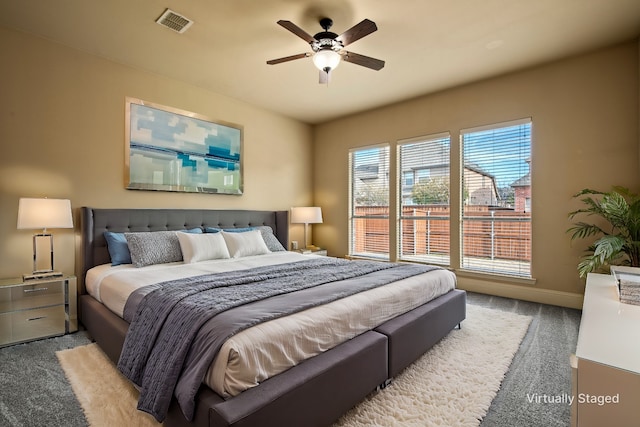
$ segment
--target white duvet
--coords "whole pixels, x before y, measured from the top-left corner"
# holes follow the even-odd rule
[[[236,334],[223,345],[208,371],[204,382],[223,397],[231,397],[307,359],[331,348],[433,299],[455,288],[456,279],[454,273],[443,269],[415,276],[288,316],[261,324]],[[292,252],[275,252],[270,254],[236,259],[226,259],[207,261],[190,264],[178,263],[161,264],[138,268],[128,265],[115,266],[103,265],[94,267],[87,273],[85,285],[88,293],[121,317],[128,296],[136,289],[153,283],[203,274],[236,270],[303,260],[313,255],[304,255]]]

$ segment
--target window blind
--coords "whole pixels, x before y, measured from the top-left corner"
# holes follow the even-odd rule
[[[350,220],[349,247],[350,255],[364,257],[389,259],[389,145],[384,145],[359,149],[350,151],[349,156],[350,184]]]
[[[402,260],[432,263],[449,266],[450,260],[450,137],[448,133],[400,141],[398,147],[398,168],[400,175],[398,194],[400,195],[399,223],[398,258]]]
[[[463,157],[462,190],[463,199],[462,208],[462,244],[461,265],[463,269],[515,276],[531,277],[531,176],[530,172],[531,154],[531,119],[516,121],[460,131]]]

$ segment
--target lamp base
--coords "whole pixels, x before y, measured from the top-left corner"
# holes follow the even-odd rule
[[[42,279],[54,278],[63,276],[63,272],[50,271],[44,272],[37,272],[37,271],[30,274],[24,274],[23,277],[23,281]]]
[[[44,232],[42,233],[34,234],[33,239],[33,273],[50,272],[54,270],[53,263],[53,236],[49,233]]]

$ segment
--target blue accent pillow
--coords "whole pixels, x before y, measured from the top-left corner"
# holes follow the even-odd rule
[[[105,231],[103,234],[107,242],[107,245],[111,260],[111,265],[115,266],[123,264],[132,264],[131,256],[127,240],[124,233]],[[199,234],[203,232],[202,228],[197,227],[192,229],[182,230],[183,232]]]
[[[203,232],[202,228],[198,227],[195,228],[182,230],[175,230],[187,233],[198,234],[202,234]]]
[[[131,264],[132,262],[128,244],[124,233],[118,233],[106,231],[103,233],[107,243],[107,245],[111,260],[111,265],[115,266],[123,264]]]

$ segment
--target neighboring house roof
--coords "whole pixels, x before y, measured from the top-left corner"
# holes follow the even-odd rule
[[[465,162],[464,166],[465,168],[477,173],[488,177],[495,181],[495,179],[494,175],[484,170],[478,165],[474,163],[469,162]]]
[[[512,187],[520,187],[531,186],[531,180],[530,173],[528,173],[509,185]]]
[[[486,177],[491,180],[491,188],[481,191],[478,189],[473,190],[472,194],[470,194],[471,198],[475,203],[483,205],[492,205],[501,200],[496,181],[494,175],[484,170],[477,164],[469,162],[465,162],[464,169]]]

